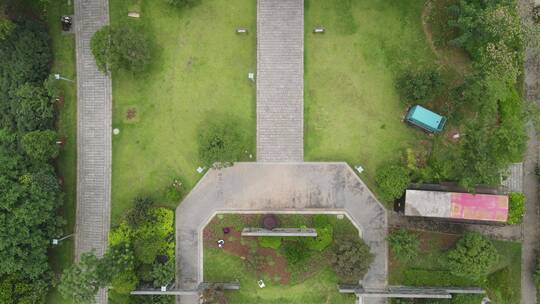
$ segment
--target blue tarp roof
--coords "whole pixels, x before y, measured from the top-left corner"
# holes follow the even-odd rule
[[[421,106],[417,105],[410,109],[408,117],[410,119],[426,125],[426,126],[435,130],[438,130],[442,120],[444,119],[442,116],[427,109]]]

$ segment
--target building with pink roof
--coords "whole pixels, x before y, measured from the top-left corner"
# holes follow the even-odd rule
[[[495,222],[506,222],[508,217],[508,196],[504,195],[477,194],[433,191],[413,190],[407,190],[405,200],[405,215],[410,216],[445,218],[460,220],[484,221]]]

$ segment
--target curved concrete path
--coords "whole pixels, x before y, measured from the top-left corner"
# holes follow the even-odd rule
[[[78,101],[77,110],[77,193],[75,251],[75,257],[78,261],[82,253],[93,250],[100,257],[107,249],[110,220],[111,164],[111,121],[112,117],[111,86],[110,78],[98,70],[90,49],[90,40],[94,32],[109,22],[108,7],[108,0],[75,0],[75,20]],[[101,289],[95,301],[100,304],[107,303],[107,296],[106,289]]]
[[[376,257],[362,283],[365,288],[381,288],[387,285],[387,245],[385,239],[387,232],[387,216],[385,208],[376,199],[366,186],[346,163],[238,163],[231,167],[219,170],[210,170],[195,187],[176,210],[176,256],[179,288],[194,289],[203,279],[203,250],[202,231],[204,227],[215,214],[221,212],[250,213],[268,212],[277,213],[289,212],[296,213],[345,213],[359,229],[363,239]],[[198,303],[198,297],[180,297],[180,303]],[[380,303],[383,299],[365,299],[363,303]]]

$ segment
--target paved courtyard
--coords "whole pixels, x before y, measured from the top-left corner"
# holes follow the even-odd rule
[[[380,204],[366,186],[346,163],[238,163],[231,167],[219,170],[210,170],[183,201],[176,211],[176,245],[178,282],[180,288],[193,289],[203,280],[202,241],[202,229],[215,214],[220,212],[269,213],[291,212],[306,213],[346,213],[354,224],[359,228],[362,237],[376,257],[362,283],[367,288],[385,287],[387,282],[387,245],[385,239],[387,232],[387,217],[385,208]],[[198,303],[198,297],[180,297],[180,303]],[[366,299],[363,303],[380,303],[381,299]]]

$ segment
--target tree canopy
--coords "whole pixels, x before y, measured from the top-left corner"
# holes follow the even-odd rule
[[[138,72],[142,71],[147,67],[150,62],[151,57],[151,53],[150,41],[143,31],[139,31],[133,27],[125,26],[114,27],[110,26],[105,26],[94,34],[91,40],[91,49],[99,69],[104,72],[113,72],[121,68],[129,71]]]
[[[499,255],[492,242],[478,233],[467,233],[460,239],[453,250],[448,253],[448,259],[452,274],[458,276],[469,277],[475,279],[479,279],[487,275],[492,268],[499,262]]]

